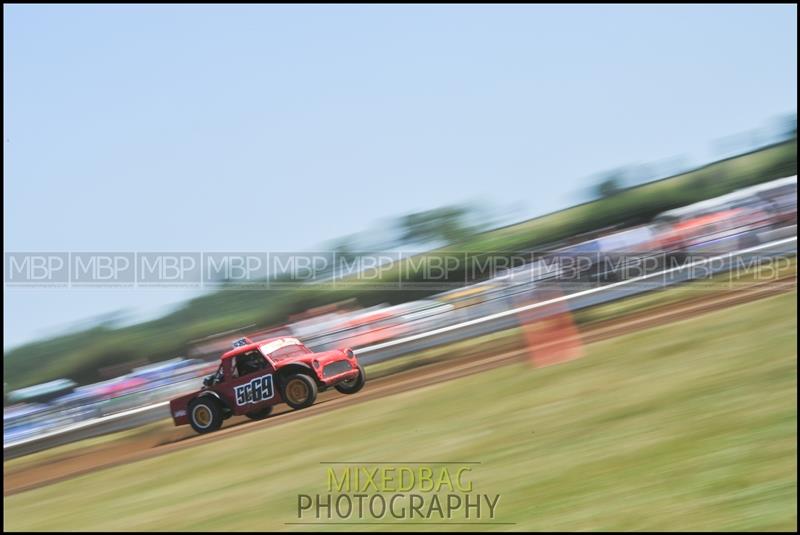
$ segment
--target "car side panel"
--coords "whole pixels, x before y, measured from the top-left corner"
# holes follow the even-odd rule
[[[278,386],[277,374],[271,369],[264,369],[257,372],[225,382],[224,388],[217,390],[225,399],[234,414],[240,415],[259,410],[282,402]]]

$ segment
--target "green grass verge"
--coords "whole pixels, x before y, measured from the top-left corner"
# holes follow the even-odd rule
[[[310,529],[285,523],[296,521],[296,495],[327,492],[323,461],[479,461],[472,476],[476,492],[501,493],[496,520],[516,524],[481,528],[541,530],[795,530],[797,522],[796,292],[590,345],[583,359],[539,370],[515,365],[277,426],[88,475],[4,498],[5,530],[257,530]],[[332,526],[324,529],[355,530],[376,526]],[[400,525],[398,529],[433,529],[429,526]],[[435,526],[459,531],[470,526]]]

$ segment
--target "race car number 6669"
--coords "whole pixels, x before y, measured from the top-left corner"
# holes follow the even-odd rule
[[[274,394],[272,373],[253,379],[247,383],[235,387],[236,405],[244,405],[250,403],[257,403],[272,398]]]

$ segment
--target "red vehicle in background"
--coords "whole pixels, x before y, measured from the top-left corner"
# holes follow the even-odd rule
[[[255,420],[267,418],[276,404],[284,402],[296,411],[314,404],[319,391],[332,387],[345,394],[353,394],[361,390],[365,382],[365,372],[350,348],[314,353],[294,337],[282,337],[256,342],[246,338],[235,341],[233,349],[223,354],[217,372],[206,378],[202,390],[170,400],[170,411],[176,426],[190,424],[197,433],[206,433],[219,429],[223,421],[233,415],[243,415]]]

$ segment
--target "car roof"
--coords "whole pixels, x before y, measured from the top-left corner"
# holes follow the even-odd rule
[[[273,338],[269,338],[256,342],[234,348],[225,353],[221,356],[221,360],[228,359],[238,355],[246,353],[253,350],[256,350],[260,347],[266,345],[275,346],[268,350],[268,354],[287,345],[302,344],[297,338],[291,337],[275,337]]]

